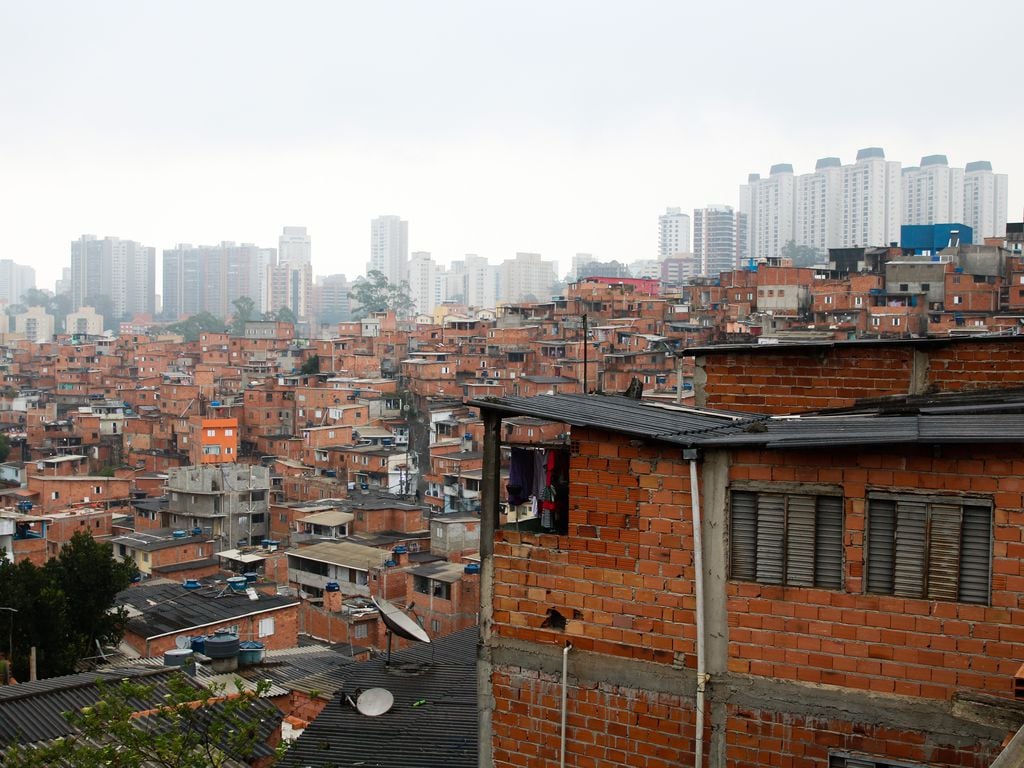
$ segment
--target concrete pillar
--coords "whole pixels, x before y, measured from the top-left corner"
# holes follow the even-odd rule
[[[478,766],[488,768],[493,765],[491,718],[494,710],[494,703],[491,679],[493,667],[491,641],[493,614],[494,574],[494,541],[499,518],[500,478],[501,449],[500,442],[501,417],[499,413],[486,409],[481,409],[484,427],[482,480],[481,485],[482,505],[479,552],[481,565],[480,580],[480,606],[479,617],[480,643],[478,647],[477,688],[479,707],[478,721],[479,725]]]

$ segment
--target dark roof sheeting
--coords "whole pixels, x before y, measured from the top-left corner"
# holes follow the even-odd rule
[[[393,654],[390,672],[383,657],[348,667],[342,690],[293,744],[279,764],[279,768],[353,768],[358,765],[379,768],[476,768],[478,733],[476,687],[476,648],[478,633],[475,627],[436,640],[429,645],[419,644]],[[383,687],[394,695],[394,706],[386,713],[373,718],[362,715],[348,703],[346,697],[356,698],[359,690]]]
[[[129,630],[145,638],[152,638],[229,621],[241,617],[300,604],[295,596],[274,595],[258,592],[258,600],[251,600],[247,594],[230,592],[225,584],[194,590],[186,590],[178,583],[161,583],[129,587],[116,596],[115,601],[118,605],[130,606],[127,626]],[[141,616],[135,615],[131,609],[140,612]]]
[[[973,408],[965,402],[958,407],[954,398],[918,407],[894,411],[876,403],[860,413],[847,409],[842,415],[824,414],[793,416],[741,415],[666,406],[618,397],[557,395],[529,398],[511,397],[492,400],[470,401],[470,405],[503,413],[537,416],[577,426],[596,428],[682,446],[703,447],[758,446],[778,448],[839,447],[845,445],[942,444],[963,443],[1024,443],[1024,401],[1017,395],[1005,399],[1000,406],[972,395],[963,399],[975,403]]]

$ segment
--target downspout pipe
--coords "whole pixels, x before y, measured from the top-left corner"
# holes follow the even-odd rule
[[[694,762],[695,768],[703,768],[703,754],[706,684],[709,677],[706,672],[704,585],[702,535],[697,465],[699,457],[697,449],[685,449],[682,457],[689,461],[695,578],[694,578],[697,660],[695,714],[695,741]]]
[[[573,648],[572,644],[567,642],[563,649],[561,689],[561,718],[560,741],[560,768],[565,768],[566,750],[567,697],[567,679],[568,657],[569,651]]]

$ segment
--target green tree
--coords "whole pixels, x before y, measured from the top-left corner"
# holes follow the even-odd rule
[[[6,461],[10,453],[10,442],[8,437],[6,434],[0,433],[0,462]]]
[[[806,267],[813,266],[819,263],[821,257],[817,249],[806,245],[797,245],[794,240],[789,240],[782,249],[781,254],[783,258],[791,259],[793,266],[802,267]]]
[[[225,697],[225,688],[216,684],[203,689],[181,672],[167,680],[165,693],[154,686],[127,678],[114,686],[99,681],[100,697],[94,705],[64,714],[75,731],[71,736],[33,747],[11,745],[3,755],[6,768],[41,768],[57,765],[68,765],[77,768],[97,768],[113,766],[117,768],[219,768],[251,760],[282,715],[259,697],[269,689],[269,682],[263,682],[253,691]],[[155,707],[141,718],[138,711],[147,706]]]
[[[354,303],[352,313],[353,319],[361,319],[375,312],[394,311],[399,318],[406,318],[415,311],[415,303],[410,296],[408,283],[404,281],[397,284],[391,283],[384,274],[376,270],[371,270],[365,277],[357,281],[349,294]]]
[[[0,561],[0,604],[17,609],[17,614],[7,613],[8,627],[0,617],[0,626],[8,630],[13,642],[14,674],[20,679],[27,679],[29,651],[34,646],[37,650],[37,666],[40,678],[73,673],[77,660],[96,654],[95,643],[112,644],[120,640],[124,618],[122,611],[112,610],[115,594],[128,586],[138,572],[133,562],[116,560],[109,544],[95,541],[88,533],[78,532],[62,549],[60,555],[40,568],[27,559],[12,565],[7,559]]]
[[[278,322],[293,324],[293,325],[297,322],[297,318],[293,311],[288,306],[283,306],[278,309],[274,319]]]
[[[227,330],[226,324],[222,321],[208,312],[203,312],[186,319],[166,326],[165,330],[170,333],[182,335],[186,341],[197,341],[203,332],[222,333]]]
[[[229,328],[229,332],[234,336],[244,336],[245,324],[253,320],[256,315],[256,309],[254,300],[248,296],[240,296],[231,303],[235,307],[235,311],[232,316]]]
[[[318,354],[315,354],[304,361],[300,369],[300,372],[307,375],[312,374],[316,374],[320,372],[320,359]]]

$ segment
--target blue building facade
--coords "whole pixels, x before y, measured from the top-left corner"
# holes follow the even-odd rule
[[[901,225],[900,247],[906,252],[911,252],[915,255],[932,255],[952,245],[972,245],[973,231],[970,226],[959,223],[939,223],[922,225]]]

